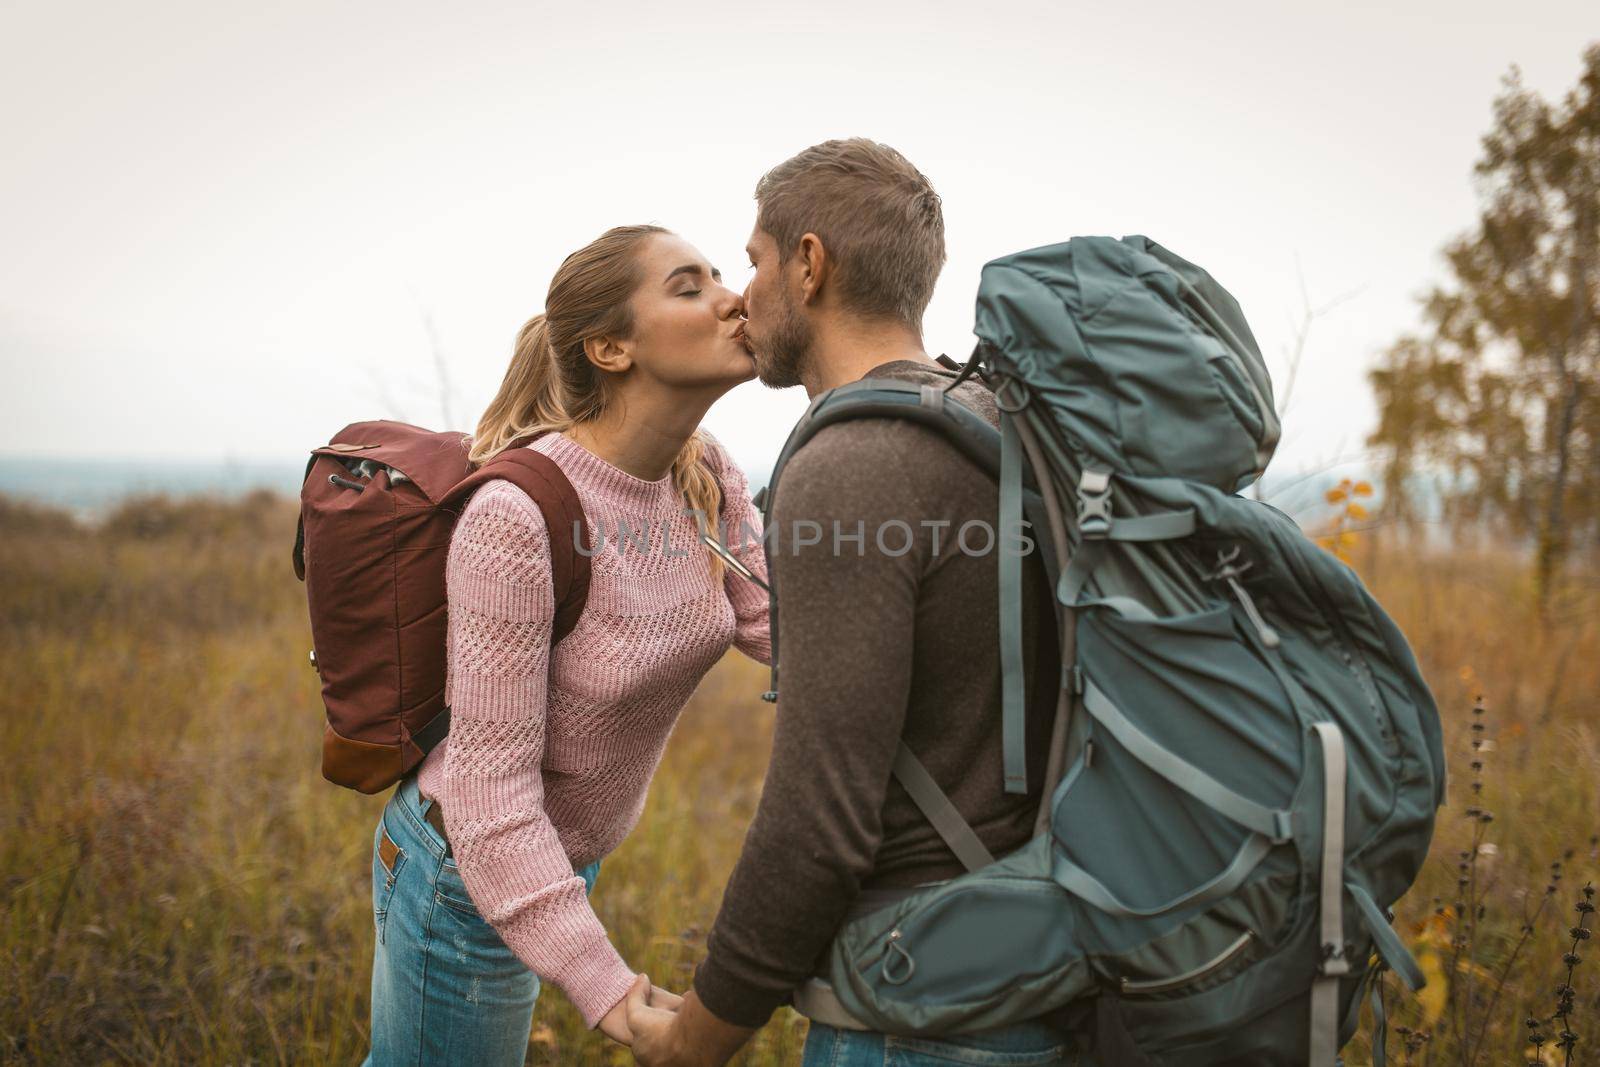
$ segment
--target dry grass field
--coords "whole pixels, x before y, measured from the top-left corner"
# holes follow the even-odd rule
[[[369,877],[371,829],[383,802],[325,784],[318,772],[321,718],[302,589],[289,570],[294,505],[265,495],[237,504],[137,500],[91,531],[56,513],[0,501],[0,744],[0,1061],[23,1063],[257,1064],[358,1062],[364,1052],[372,930]],[[1593,591],[1562,605],[1563,620],[1546,631],[1536,623],[1524,564],[1497,552],[1433,554],[1372,540],[1353,546],[1354,562],[1411,638],[1444,713],[1453,782],[1428,869],[1399,909],[1402,930],[1436,980],[1425,999],[1402,998],[1389,980],[1391,1063],[1538,1063],[1523,1020],[1555,1012],[1582,884],[1600,880],[1600,628]],[[761,668],[733,654],[703,682],[674,735],[640,827],[603,867],[594,902],[625,958],[671,988],[686,985],[757,797],[772,734]],[[584,1029],[558,991],[547,990],[538,1007],[529,1063],[630,1063],[627,1053]],[[1573,1063],[1600,1063],[1600,964],[1587,959],[1572,970]],[[796,1064],[806,1024],[782,1010],[743,1055],[746,1064]],[[1542,1061],[1566,1063],[1552,1023]],[[1370,1062],[1365,1035],[1345,1050],[1350,1065]]]

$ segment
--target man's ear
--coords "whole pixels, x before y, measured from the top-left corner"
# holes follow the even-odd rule
[[[811,304],[817,300],[831,272],[831,260],[820,238],[815,233],[807,232],[799,240],[794,258],[800,272],[799,282],[801,289],[802,303]]]
[[[586,356],[592,364],[602,371],[620,373],[632,367],[631,347],[628,343],[607,335],[586,338],[583,343]]]

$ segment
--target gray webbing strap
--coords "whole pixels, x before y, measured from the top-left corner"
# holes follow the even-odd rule
[[[1194,532],[1196,524],[1195,515],[1191,508],[1179,511],[1165,511],[1144,515],[1115,518],[1105,536],[1109,540],[1131,542],[1158,541],[1186,537]]]
[[[1106,728],[1129,753],[1167,781],[1219,813],[1274,843],[1285,841],[1292,837],[1291,814],[1288,810],[1273,809],[1242,796],[1162,745],[1141,730],[1085,675],[1083,704],[1092,716]]]
[[[892,769],[896,777],[942,838],[969,871],[978,870],[993,863],[994,858],[931,776],[902,740],[898,746]]]
[[[1132,620],[1149,622],[1157,619],[1157,615],[1139,601],[1127,596],[1109,596],[1079,600],[1076,606],[1082,608],[1099,606],[1109,608],[1123,618]]]
[[[1069,610],[1056,613],[1061,643],[1059,661],[1063,668],[1063,678],[1052,726],[1040,803],[1035,822],[1034,835],[1042,834],[1049,825],[1052,812],[1052,800],[1061,780],[1074,704],[1077,694],[1076,686],[1065,684],[1076,661],[1076,611]],[[1040,500],[1045,512],[1045,526],[1050,532],[1049,546],[1054,551],[1044,559],[1048,574],[1053,559],[1056,578],[1070,566],[1067,529],[1048,464],[1025,410],[1016,417],[1015,425],[1019,441],[1038,480]]]
[[[1022,609],[1021,553],[1002,546],[998,566],[999,590],[999,634],[1002,675],[1002,709],[1004,789],[1007,794],[1025,794],[1027,789],[1025,734],[1025,687],[1021,613]],[[1002,440],[999,493],[999,537],[1004,538],[1021,529],[1022,511],[1022,452],[1013,415],[1002,412],[1000,422]]]
[[[1361,886],[1351,883],[1347,888],[1362,914],[1364,921],[1384,962],[1396,973],[1411,991],[1416,992],[1425,987],[1426,979],[1412,955],[1390,925],[1382,911],[1367,891]]]
[[[1060,848],[1055,849],[1052,864],[1052,878],[1065,889],[1107,914],[1121,918],[1146,918],[1162,915],[1178,909],[1210,902],[1228,896],[1241,885],[1272,847],[1272,843],[1259,834],[1251,833],[1245,839],[1238,851],[1225,869],[1209,881],[1182,895],[1155,907],[1139,908],[1125,903],[1100,881],[1066,857]]]
[[[923,387],[917,384],[897,379],[865,378],[835,387],[822,395],[831,399],[849,395],[856,392],[869,391],[888,391],[920,394]]]
[[[1344,740],[1336,724],[1323,720],[1312,725],[1320,740],[1324,767],[1324,815],[1322,833],[1320,892],[1320,935],[1323,958],[1311,990],[1309,1067],[1336,1067],[1339,1044],[1339,979],[1352,971],[1345,949],[1343,917],[1343,880],[1346,778],[1346,753]]]
[[[1076,607],[1080,593],[1106,552],[1105,541],[1097,539],[1082,539],[1066,570],[1062,572],[1057,589],[1057,600],[1066,607]]]
[[[795,1011],[808,1019],[841,1029],[864,1031],[872,1029],[848,1012],[843,1006],[830,984],[818,978],[811,978],[794,990],[792,1004]]]
[[[1380,972],[1372,980],[1370,986],[1370,1000],[1372,1011],[1374,1033],[1371,1046],[1372,1067],[1386,1067],[1387,1016],[1382,994],[1382,977]]]
[[[1052,817],[1054,813],[1054,806],[1049,802],[1053,800],[1059,802],[1071,790],[1077,779],[1089,767],[1093,751],[1092,739],[1089,739],[1080,749],[1071,766],[1064,771],[1060,782],[1046,799],[1046,807]],[[1048,819],[1041,825],[1036,827],[1036,832],[1043,832],[1044,827],[1048,825]]]

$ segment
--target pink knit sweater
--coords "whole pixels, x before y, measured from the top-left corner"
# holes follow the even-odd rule
[[[419,790],[439,801],[463,882],[482,915],[534,973],[561,986],[591,1028],[625,995],[635,975],[612,945],[574,871],[613,851],[641,817],[649,783],[679,712],[703,676],[733,644],[754,660],[770,661],[767,596],[757,585],[730,572],[715,586],[692,518],[669,475],[653,482],[633,477],[558,432],[529,445],[557,462],[580,496],[593,540],[605,534],[605,545],[594,557],[586,609],[573,631],[550,652],[554,606],[548,537],[537,505],[506,480],[489,481],[472,496],[454,528],[448,559],[448,668],[446,696],[452,711],[450,734],[421,764]],[[707,455],[724,492],[718,534],[750,570],[765,578],[759,522],[742,473],[717,444]]]

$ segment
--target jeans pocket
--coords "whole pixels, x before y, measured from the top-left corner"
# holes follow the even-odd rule
[[[1078,1063],[1075,1047],[1041,1024],[1025,1023],[988,1031],[949,1036],[941,1039],[899,1037],[891,1036],[886,1039],[888,1046],[895,1054],[894,1061],[910,1064],[956,1064],[971,1067],[1054,1067]]]
[[[435,886],[435,896],[439,903],[462,915],[483,921],[465,886],[457,866],[447,858],[442,864]]]
[[[378,942],[384,943],[386,919],[398,878],[407,860],[407,853],[392,840],[381,818],[375,834],[373,861],[373,905],[375,932]]]
[[[838,1059],[840,1036],[838,1029],[814,1022],[810,1023],[802,1051],[801,1067],[840,1067]]]

